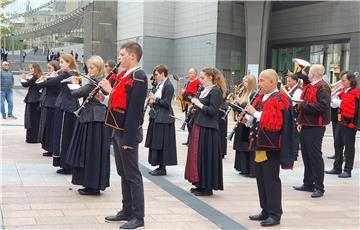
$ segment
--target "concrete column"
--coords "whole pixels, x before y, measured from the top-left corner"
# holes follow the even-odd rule
[[[271,9],[271,1],[245,1],[245,23],[246,45],[246,59],[245,57],[247,73],[249,70],[249,63],[254,65],[251,72],[253,74],[257,64],[258,68],[257,69],[258,73],[264,69],[266,65],[266,55],[268,39],[269,28]]]
[[[117,43],[116,45],[117,37],[117,1],[102,1],[96,0],[85,10],[84,21],[84,61],[86,61],[90,56],[94,55],[98,55],[102,57],[105,61],[108,59],[112,59],[116,61],[115,59],[117,55]]]

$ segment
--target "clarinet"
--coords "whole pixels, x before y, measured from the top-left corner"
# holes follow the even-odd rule
[[[227,140],[231,141],[235,133],[236,128],[238,127],[241,122],[241,120],[248,114],[246,111],[242,113],[242,116],[240,116],[231,132],[227,137]],[[249,103],[252,104],[258,96],[259,95],[261,90],[259,88],[258,90],[252,98]]]
[[[96,85],[96,87],[90,92],[88,96],[85,100],[81,105],[74,113],[77,117],[81,117],[80,116],[82,112],[86,107],[88,103],[92,101],[95,96],[99,91],[101,87],[100,85]],[[119,68],[121,63],[118,63],[111,71],[106,77],[105,79],[108,80],[116,72],[117,68]]]
[[[190,111],[186,113],[186,117],[185,120],[182,125],[180,129],[183,130],[185,130],[186,124],[191,124],[194,118],[194,114],[192,117],[191,115],[193,114],[192,111],[196,109],[196,107],[194,103],[192,103],[191,107],[187,110]],[[199,98],[200,95],[202,90],[205,89],[201,86],[200,86],[197,91],[196,96],[195,94],[195,98]],[[189,96],[190,100],[194,97],[192,97]]]

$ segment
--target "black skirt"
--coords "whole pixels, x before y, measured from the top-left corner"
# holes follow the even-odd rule
[[[148,162],[153,166],[162,165],[160,166],[173,165],[177,165],[177,153],[176,144],[175,123],[166,124],[160,123],[155,123],[151,117],[149,124],[145,143],[145,147],[149,148]]]
[[[26,130],[26,142],[29,143],[39,143],[38,140],[39,126],[40,116],[39,103],[26,103],[24,121],[24,126]]]
[[[241,124],[235,129],[235,133],[233,149],[236,150],[235,160],[234,164],[234,168],[242,174],[250,174],[255,175],[255,155],[253,151],[249,151],[248,146],[249,148],[249,141],[250,129],[243,124]]]
[[[53,159],[53,166],[59,166],[64,169],[71,169],[71,168],[66,162],[67,152],[73,133],[75,125],[77,118],[72,112],[64,112],[63,115],[63,119],[60,138],[60,154],[59,156],[55,156],[55,154],[53,154],[54,158]]]
[[[225,156],[227,153],[227,141],[229,141],[225,138],[227,138],[227,131],[228,121],[228,117],[226,116],[225,120],[220,118],[219,121],[219,128],[220,144],[221,152],[222,156]]]
[[[83,123],[77,122],[75,126],[74,131],[68,150],[66,161],[65,162],[73,168],[72,177],[72,183],[76,185],[81,185],[85,187],[101,190],[105,190],[109,186],[110,170],[110,154],[109,131],[105,126],[103,122],[93,122]]]
[[[52,141],[52,151],[54,158],[59,158],[60,156],[60,146],[61,136],[62,126],[64,115],[64,111],[60,110],[60,108],[56,106],[54,114]],[[55,165],[54,163],[54,166],[58,166],[60,165]]]
[[[200,127],[199,139],[198,148],[198,167],[199,181],[195,185],[199,188],[206,189],[223,190],[223,178],[222,159],[220,142],[219,131],[215,129],[210,128]]]
[[[52,152],[53,146],[54,121],[55,115],[55,108],[47,107],[41,107],[41,114],[40,119],[39,130],[38,141],[42,144],[42,148],[48,152]]]

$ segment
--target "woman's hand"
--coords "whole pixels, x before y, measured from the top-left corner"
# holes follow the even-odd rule
[[[246,112],[253,116],[256,111],[256,110],[252,105],[248,104],[247,104],[245,108]]]
[[[200,100],[196,98],[192,98],[191,101],[191,102],[201,109],[202,109],[203,105],[200,101]]]
[[[80,84],[80,78],[76,76],[71,76],[70,78],[70,82],[73,84]]]
[[[100,90],[95,96],[95,97],[101,104],[104,100],[105,98],[105,96]]]

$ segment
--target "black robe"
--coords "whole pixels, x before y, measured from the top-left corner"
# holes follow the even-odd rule
[[[21,83],[23,87],[29,87],[28,93],[25,97],[24,101],[26,104],[25,109],[24,122],[24,126],[26,130],[26,142],[29,143],[38,143],[38,135],[39,129],[40,113],[39,102],[41,94],[35,82],[38,78],[38,77],[34,75],[30,80],[23,81],[22,79]]]
[[[150,116],[147,134],[145,143],[145,147],[149,147],[149,152],[148,161],[152,166],[156,166],[177,165],[177,153],[176,144],[175,123],[175,119],[173,118],[174,114],[171,104],[172,98],[174,94],[174,88],[169,79],[167,78],[164,83],[162,90],[162,98],[157,98],[150,111]]]
[[[109,131],[105,126],[104,121],[106,110],[105,106],[100,103],[95,99],[94,99],[86,105],[75,125],[74,131],[68,149],[66,161],[73,169],[72,176],[72,183],[76,185],[81,185],[85,187],[100,190],[104,190],[110,185],[109,181],[110,175],[110,152]],[[76,90],[72,91],[72,95],[78,98],[82,97],[86,98],[95,86],[88,84]]]
[[[75,73],[71,72],[65,72],[56,77],[46,80],[51,84],[53,84],[60,88],[60,93],[56,100],[55,107],[55,111],[53,141],[53,147],[52,151],[53,155],[53,166],[59,166],[64,169],[72,169],[65,161],[68,147],[70,143],[74,128],[75,127],[76,117],[73,113],[79,106],[78,99],[72,96],[69,87],[66,85],[69,83],[61,83],[61,81],[73,75]]]
[[[220,91],[217,87],[213,87],[213,89],[203,98],[198,99],[205,105],[202,109],[198,108],[194,116],[194,124],[190,140],[187,160],[185,172],[185,178],[191,182],[197,187],[203,189],[223,190],[223,178],[222,159],[220,142],[218,117],[219,115],[219,109],[223,99]]]
[[[53,153],[53,139],[54,129],[55,109],[55,105],[56,99],[60,92],[60,86],[54,83],[55,82],[51,83],[51,81],[46,80],[38,84],[37,84],[39,88],[43,88],[43,90],[40,103],[41,111],[38,140],[41,144],[43,149],[49,152]]]
[[[220,107],[222,112],[219,113],[219,130],[220,142],[221,154],[223,158],[227,155],[227,139],[228,121],[228,116],[223,117],[225,112],[227,111],[228,105],[224,102]]]

